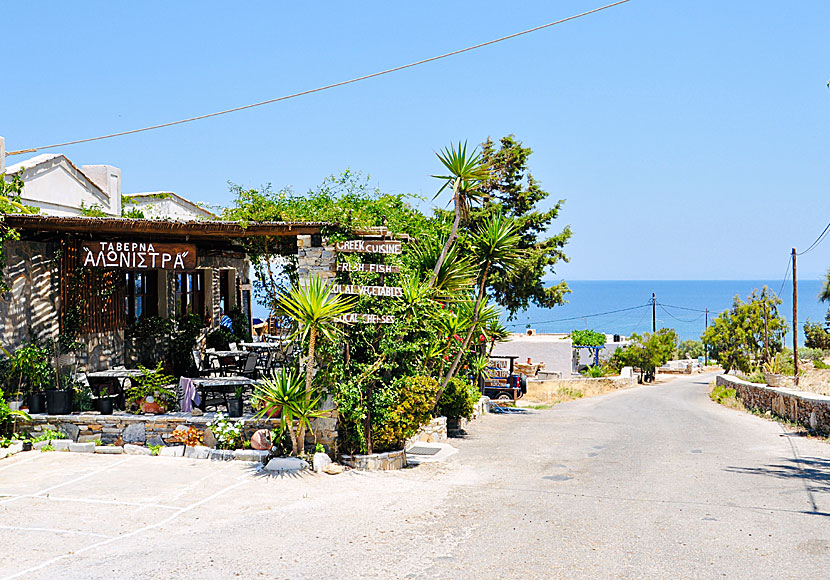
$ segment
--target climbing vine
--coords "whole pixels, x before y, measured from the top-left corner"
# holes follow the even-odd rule
[[[18,232],[6,224],[3,218],[6,214],[35,214],[39,212],[38,208],[28,206],[22,203],[21,196],[24,183],[19,171],[7,182],[5,173],[0,174],[0,292],[6,292],[10,289],[4,277],[5,265],[4,244],[8,241],[19,240]]]

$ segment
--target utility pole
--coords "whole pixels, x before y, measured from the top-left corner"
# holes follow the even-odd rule
[[[766,300],[766,296],[764,293],[762,296],[762,301],[764,320],[764,361],[765,363],[769,361],[769,352],[768,329],[768,318]]]
[[[655,333],[656,331],[656,297],[655,293],[653,293],[652,298],[652,332]]]
[[[797,278],[796,259],[797,255],[795,247],[792,250],[792,263],[793,285],[793,352],[794,374],[794,380],[796,387],[799,382],[798,340],[797,296]]]
[[[708,366],[708,343],[704,341],[705,357],[705,366]],[[705,322],[706,330],[708,330],[708,321],[709,315],[708,306],[705,310]]]

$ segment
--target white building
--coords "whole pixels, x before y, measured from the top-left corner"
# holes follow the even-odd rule
[[[24,204],[41,208],[42,214],[67,217],[81,215],[81,207],[95,207],[110,215],[121,216],[121,170],[110,165],[89,165],[78,167],[62,154],[43,154],[6,167],[7,179],[14,174],[20,174],[25,184],[20,198]]]
[[[134,208],[140,210],[146,219],[170,219],[184,221],[217,219],[215,214],[172,192],[153,192],[122,195],[121,186],[121,169],[108,165],[86,165],[78,167],[62,154],[44,154],[7,166],[5,170],[7,180],[19,173],[24,182],[21,200],[24,204],[40,208],[42,214],[63,217],[83,215],[83,209],[97,209],[108,215],[118,217]],[[4,158],[2,137],[0,139],[0,158]],[[0,159],[0,173],[3,173],[2,164]]]
[[[159,191],[131,194],[125,194],[122,201],[125,213],[133,209],[140,210],[146,219],[171,219],[184,221],[206,219],[218,219],[215,214],[184,198],[172,192]]]
[[[506,342],[497,343],[494,347],[492,356],[517,356],[516,363],[537,365],[544,362],[544,367],[540,372],[551,373],[561,377],[567,377],[577,370],[577,366],[592,364],[592,352],[587,349],[579,349],[579,358],[578,362],[574,360],[574,353],[573,344],[568,333],[538,334],[533,330],[526,333],[511,333]],[[621,337],[617,335],[606,335],[606,344],[600,351],[600,360],[608,360],[617,348],[629,344],[626,337]]]

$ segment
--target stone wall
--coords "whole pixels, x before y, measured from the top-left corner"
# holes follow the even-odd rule
[[[2,273],[12,290],[0,295],[0,345],[9,350],[14,350],[30,338],[30,330],[33,338],[49,338],[57,336],[59,331],[60,289],[59,271],[56,254],[60,246],[56,243],[14,241],[4,244],[3,251],[6,261],[6,270]]]
[[[297,235],[297,271],[299,279],[305,279],[315,275],[327,281],[332,280],[336,275],[336,255],[334,251],[334,246],[326,246],[314,247],[312,244],[312,235]]]
[[[395,470],[405,468],[407,462],[405,450],[396,451],[366,455],[344,455],[340,457],[343,464],[358,470],[376,471],[379,470]]]
[[[716,379],[716,385],[735,389],[737,398],[749,409],[764,413],[769,412],[810,429],[815,432],[826,436],[830,435],[830,397],[796,390],[791,388],[781,387],[772,387],[765,385],[747,382],[730,375],[719,374]]]
[[[421,442],[430,443],[447,441],[447,417],[440,416],[432,419],[428,424],[424,426],[412,437],[407,441],[405,447],[408,447],[416,443]]]
[[[587,395],[616,390],[633,386],[637,380],[632,376],[616,376],[612,377],[541,380],[527,380],[527,392],[523,398],[543,402],[555,397],[560,394],[560,390],[569,389],[576,390]]]
[[[117,413],[110,415],[101,415],[97,413],[84,413],[68,415],[32,415],[31,430],[37,432],[45,430],[62,431],[71,439],[78,442],[87,442],[99,439],[105,444],[119,444],[128,443],[162,445],[172,436],[173,431],[180,426],[193,427],[203,432],[216,415],[212,412],[201,416],[194,416],[184,413],[173,413],[161,415],[134,415],[123,413]],[[329,451],[336,453],[337,438],[338,434],[336,429],[337,417],[336,411],[330,411],[323,417],[312,420],[313,434],[309,431],[306,435],[306,444],[309,448],[315,441],[323,445]],[[254,419],[249,417],[232,420],[242,422],[244,435],[248,440],[257,429],[274,429],[279,427],[279,419]]]
[[[94,372],[100,370],[105,370],[117,365],[126,365],[129,361],[125,360],[124,329],[119,329],[113,331],[82,335],[79,340],[86,346],[77,353],[78,370],[85,372]]]

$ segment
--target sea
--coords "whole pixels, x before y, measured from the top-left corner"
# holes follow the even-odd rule
[[[706,326],[706,308],[711,322],[721,311],[730,308],[736,295],[745,300],[756,288],[759,292],[765,285],[772,291],[780,294],[779,314],[784,315],[790,329],[792,322],[792,280],[783,283],[779,281],[747,280],[601,280],[567,280],[571,293],[566,295],[567,304],[548,309],[532,306],[516,315],[512,320],[504,316],[504,322],[511,332],[525,332],[528,327],[542,333],[567,333],[577,329],[591,329],[599,332],[628,336],[635,332],[640,334],[652,331],[652,293],[656,300],[656,328],[674,328],[680,340],[699,339]],[[817,297],[823,285],[822,280],[798,280],[798,323],[799,345],[804,343],[803,323],[808,319],[813,322],[824,322],[826,312],[830,304],[821,303]],[[264,320],[269,312],[263,307],[255,304],[253,315]],[[786,343],[791,343],[791,329],[785,339]]]
[[[790,329],[792,325],[792,280],[783,283],[779,281],[747,280],[605,280],[601,281],[567,280],[571,293],[566,296],[567,304],[549,309],[532,306],[509,320],[505,317],[505,323],[512,332],[525,332],[528,327],[542,333],[566,333],[576,329],[589,329],[604,333],[628,336],[635,332],[640,334],[652,331],[652,293],[656,300],[656,328],[674,328],[680,340],[699,339],[706,326],[706,308],[711,322],[721,311],[730,308],[736,295],[745,300],[755,290],[760,291],[765,285],[772,291],[780,294],[779,314],[784,316]],[[806,320],[823,323],[829,304],[822,303],[817,299],[824,282],[820,280],[798,280],[798,338],[801,346],[804,340],[803,325]],[[791,329],[784,340],[791,344]]]

